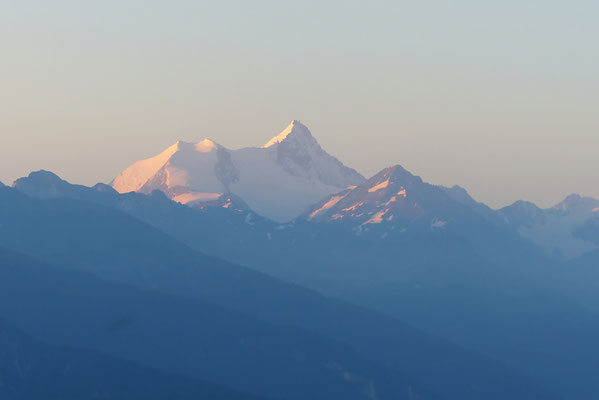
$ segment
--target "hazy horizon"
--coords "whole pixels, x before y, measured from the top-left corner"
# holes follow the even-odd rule
[[[571,193],[599,197],[596,177],[599,117],[595,109],[599,99],[598,55],[593,46],[599,30],[593,19],[599,9],[593,2],[562,3],[550,2],[483,4],[475,2],[382,4],[305,2],[291,5],[274,2],[211,4],[188,1],[161,3],[134,1],[80,3],[6,2],[0,8],[3,91],[0,102],[4,114],[0,124],[0,180],[6,184],[37,169],[49,170],[74,183],[109,182],[118,172],[140,159],[154,156],[178,140],[195,142],[208,137],[229,148],[261,146],[295,118],[307,125],[325,150],[366,176],[397,163],[431,183],[463,186],[478,200],[497,208],[523,198],[548,208]]]

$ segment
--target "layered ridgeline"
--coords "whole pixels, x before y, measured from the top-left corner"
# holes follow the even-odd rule
[[[364,178],[354,170],[345,166],[338,160],[322,149],[307,127],[294,120],[288,127],[261,147],[244,148],[236,150],[230,150],[208,139],[195,143],[178,142],[157,156],[137,162],[120,173],[111,184],[120,193],[135,191],[146,193],[159,189],[172,199],[185,204],[194,204],[217,199],[224,193],[233,193],[241,198],[256,212],[273,220],[286,221],[295,218],[309,205],[328,195],[346,187],[362,182]]]
[[[243,391],[282,398],[411,399],[415,398],[480,399],[505,399],[552,398],[551,394],[513,370],[490,359],[428,335],[393,318],[322,296],[314,292],[196,252],[154,228],[114,209],[91,203],[95,201],[125,210],[135,210],[156,224],[190,219],[189,225],[182,224],[188,234],[192,226],[210,233],[214,228],[205,212],[178,204],[156,194],[150,196],[137,193],[119,194],[107,186],[89,188],[74,186],[42,173],[50,197],[60,197],[59,191],[88,201],[61,198],[35,199],[5,187],[0,193],[0,243],[17,251],[64,266],[65,270],[29,261],[0,262],[0,315],[34,335],[54,343],[88,347],[176,373],[185,373]],[[229,247],[236,247],[236,238],[231,234]],[[219,211],[238,213],[228,208],[218,207]],[[271,243],[265,234],[263,244]],[[254,229],[260,225],[243,224]],[[81,271],[100,277],[102,281]]]
[[[95,202],[126,212],[166,232],[195,249],[245,265],[278,277],[297,282],[392,315],[430,333],[500,360],[567,398],[586,398],[599,391],[599,386],[585,374],[565,369],[565,365],[585,365],[584,370],[594,370],[598,349],[592,338],[599,334],[597,320],[585,307],[599,308],[595,269],[597,254],[588,247],[584,256],[567,268],[545,257],[544,253],[565,254],[526,234],[531,227],[550,235],[558,227],[566,226],[565,236],[593,244],[595,232],[596,200],[571,196],[558,207],[546,211],[524,201],[498,211],[476,201],[461,187],[446,188],[429,184],[398,165],[383,170],[369,179],[328,195],[307,208],[298,219],[282,224],[260,217],[240,195],[225,193],[190,207],[171,201],[161,192],[120,194],[110,187],[100,184],[90,188],[70,184],[49,173],[40,172],[16,181],[14,188],[37,197],[68,197]],[[567,224],[547,224],[552,219],[571,222]],[[568,242],[559,240],[554,244],[566,246]],[[334,330],[335,337],[346,333]],[[319,326],[311,322],[301,326]]]
[[[596,380],[566,367],[575,363],[591,370],[599,352],[593,339],[599,332],[596,318],[569,297],[579,298],[582,293],[587,304],[599,304],[596,281],[591,268],[580,268],[579,273],[559,265],[552,265],[535,246],[523,239],[491,209],[473,199],[461,188],[448,189],[428,184],[399,166],[384,170],[363,183],[330,196],[310,208],[303,217],[291,223],[279,224],[258,216],[235,195],[226,195],[215,201],[203,203],[201,208],[188,207],[172,201],[160,192],[120,194],[110,187],[100,184],[92,188],[71,184],[48,172],[38,172],[17,181],[13,187],[32,196],[52,199],[66,197],[97,203],[128,213],[166,232],[195,249],[241,263],[276,276],[304,284],[395,316],[427,331],[498,359],[568,398],[577,399],[599,392]],[[271,294],[251,276],[230,277],[237,284],[214,283],[210,274],[198,277],[190,287],[190,276],[174,268],[168,257],[162,258],[152,252],[142,261],[152,270],[157,269],[164,274],[158,281],[161,286],[178,277],[188,293],[205,296],[208,289],[213,300],[269,320],[295,325],[343,340],[367,352],[368,356],[388,362],[426,382],[437,382],[440,375],[454,376],[445,367],[465,368],[456,364],[436,365],[435,356],[440,350],[421,352],[422,346],[381,320],[356,318],[342,310],[317,302],[305,310],[290,287],[278,289]],[[105,250],[108,254],[128,243],[128,255],[122,259],[114,259],[115,271],[130,271],[132,253],[138,258],[154,247],[166,246],[168,241],[155,241],[162,245],[135,247],[137,233],[114,227],[117,232],[123,232]],[[30,249],[23,248],[32,232],[10,233],[8,237],[22,251],[34,252],[40,257],[56,257],[59,235],[48,249],[38,246],[57,236],[54,231],[41,234]],[[14,218],[14,228],[29,220],[32,226],[47,226],[56,229],[66,218],[58,216],[42,225],[35,211],[50,202],[33,203]],[[83,241],[60,250],[69,254],[84,250],[95,255],[99,247]],[[88,215],[81,222],[110,230],[108,220],[90,221]],[[283,303],[278,293],[284,292],[289,301]],[[99,259],[100,272],[104,271],[106,262]],[[196,253],[189,259],[204,259]],[[412,347],[418,355],[404,351]],[[461,384],[463,376],[451,380]],[[462,370],[467,377],[473,371]],[[220,265],[216,271],[227,271]]]
[[[230,150],[208,139],[195,143],[178,142],[157,156],[137,162],[119,174],[110,185],[120,193],[135,191],[148,194],[155,190],[160,190],[176,202],[202,208],[219,201],[220,197],[233,197],[245,208],[274,221],[283,222],[295,219],[308,209],[303,217],[319,221],[326,215],[337,199],[356,197],[356,193],[351,190],[365,181],[364,177],[324,151],[306,127],[297,121],[293,121],[286,129],[263,146]],[[498,227],[513,229],[522,237],[541,247],[552,256],[571,258],[599,249],[599,200],[573,194],[551,209],[542,209],[531,203],[520,201],[499,210],[493,210],[484,204],[476,201],[460,186],[449,188],[439,186],[438,189]],[[359,220],[359,226],[372,229],[384,209],[379,209],[373,214],[354,212],[340,208],[341,212],[336,212],[328,217]],[[397,205],[412,202],[398,189],[393,200],[388,206],[397,211]],[[373,198],[389,191],[382,186],[376,191],[369,185]],[[387,212],[386,218],[401,218],[408,208],[404,206],[398,215]],[[440,229],[449,221],[427,221]],[[417,204],[410,212],[413,220],[421,210]],[[379,179],[385,170],[370,179]],[[384,184],[384,179],[376,184]],[[344,199],[341,204],[350,202]]]

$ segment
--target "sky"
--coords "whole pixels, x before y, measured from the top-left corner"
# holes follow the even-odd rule
[[[599,3],[592,1],[390,1],[167,1],[131,0],[50,1],[4,0],[0,4],[0,181],[8,184],[33,170],[47,169],[74,183],[110,182],[118,172],[139,159],[153,156],[178,140],[195,142],[207,137],[227,147],[261,146],[295,118],[307,125],[326,151],[367,176],[398,163],[430,183],[463,186],[477,199],[497,208],[523,198],[548,208],[572,192],[599,197],[599,23]]]

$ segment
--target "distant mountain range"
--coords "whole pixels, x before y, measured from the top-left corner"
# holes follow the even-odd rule
[[[401,187],[386,199],[386,206],[376,205],[376,211],[368,210],[382,193],[390,193],[385,184],[385,174],[390,174],[391,183],[401,175],[412,176],[399,165],[385,169],[368,180],[369,205],[360,205],[361,212],[348,209],[359,204],[357,197],[364,187],[365,178],[324,151],[306,126],[295,120],[288,127],[261,147],[230,150],[208,139],[195,143],[178,142],[157,156],[137,162],[119,174],[110,185],[121,193],[135,191],[148,194],[159,189],[174,201],[202,208],[224,196],[235,196],[239,203],[265,217],[277,222],[287,222],[300,217],[320,221],[324,218],[351,219],[357,223],[356,231],[372,229],[384,215],[388,222],[394,218],[416,220],[433,228],[442,228],[449,222],[433,212],[442,210],[425,210],[412,194],[408,195]],[[532,203],[519,201],[498,211],[474,200],[461,186],[450,188],[439,187],[455,200],[471,209],[498,226],[510,226],[522,236],[540,246],[548,253],[560,257],[571,258],[599,249],[599,200],[573,194],[551,209],[542,210]],[[338,200],[347,206],[342,208],[332,206]],[[425,188],[416,182],[402,182],[409,185]],[[423,196],[418,201],[426,201],[430,196]],[[396,227],[395,222],[382,225]],[[337,210],[330,216],[327,210]],[[399,230],[409,229],[403,225]]]

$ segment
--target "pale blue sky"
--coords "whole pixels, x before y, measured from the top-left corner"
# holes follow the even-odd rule
[[[418,2],[314,1],[126,1],[4,0],[0,2],[0,180],[7,183],[35,169],[49,169],[76,183],[109,182],[119,171],[138,159],[152,156],[178,140],[198,141],[206,136],[230,148],[262,144],[296,118],[307,125],[326,150],[367,176],[396,162],[433,183],[463,185],[476,197],[496,207],[524,198],[548,207],[573,191],[599,197],[599,23],[599,5],[593,1],[422,1]]]

